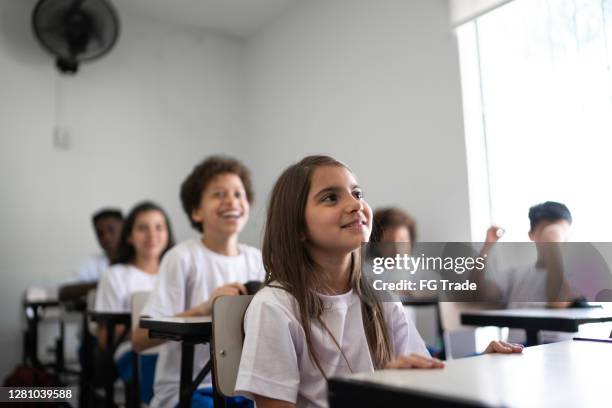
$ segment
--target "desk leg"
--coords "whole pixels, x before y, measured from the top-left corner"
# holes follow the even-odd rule
[[[41,364],[38,358],[38,335],[37,331],[39,322],[38,307],[35,306],[26,308],[26,314],[28,335],[26,340],[28,344],[28,355],[30,362],[33,366],[40,366]],[[32,318],[27,317],[27,309],[30,309],[32,312]]]
[[[527,329],[526,332],[526,342],[527,342],[526,346],[534,346],[539,344],[538,339],[538,334],[539,330],[535,329]]]
[[[186,342],[182,342],[180,380],[179,403],[179,408],[189,408],[191,405],[191,397],[192,399],[191,387],[193,378],[194,350],[194,344],[186,344]]]
[[[91,405],[90,394],[91,368],[92,360],[93,346],[89,337],[88,328],[88,322],[87,315],[84,311],[82,314],[81,341],[82,350],[81,361],[81,374],[79,380],[79,408],[85,408]]]
[[[114,407],[114,371],[113,373],[114,365],[113,352],[115,324],[109,322],[106,326],[107,332],[106,347],[104,351],[104,367],[105,377],[104,381],[105,395],[105,406],[109,408]]]

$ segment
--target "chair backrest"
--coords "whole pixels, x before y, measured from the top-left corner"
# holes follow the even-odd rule
[[[463,330],[444,331],[443,337],[446,355],[446,359],[456,359],[465,357],[476,354],[476,331],[473,329],[461,329]]]
[[[151,291],[140,291],[138,292],[134,292],[131,297],[131,326],[133,331],[138,328],[140,316],[143,308],[144,308],[145,304],[151,293]]]
[[[87,292],[85,297],[86,311],[91,311],[95,310],[95,306],[97,290],[96,288],[92,288]],[[97,334],[97,329],[98,325],[95,322],[89,321],[88,326],[89,333],[94,336],[98,335]]]
[[[134,292],[131,297],[131,327],[133,331],[139,327],[139,322],[142,311],[152,291],[140,291],[138,292]],[[137,354],[144,355],[151,355],[158,354],[162,346],[156,346],[140,352]]]
[[[217,298],[213,304],[212,335],[212,346],[213,370],[215,385],[219,393],[226,397],[233,396],[241,357],[243,342],[243,320],[245,312],[253,297],[252,295],[243,295],[241,296],[222,296]]]

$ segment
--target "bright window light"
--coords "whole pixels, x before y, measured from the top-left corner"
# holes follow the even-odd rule
[[[495,224],[505,228],[505,241],[526,241],[529,224],[527,216],[529,206],[549,200],[565,203],[574,215],[571,241],[612,241],[612,0],[515,0],[459,27],[457,33],[460,51],[473,240],[482,242],[488,225]]]

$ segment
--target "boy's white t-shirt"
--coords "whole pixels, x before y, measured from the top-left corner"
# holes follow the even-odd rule
[[[115,264],[102,275],[96,291],[95,305],[94,310],[101,312],[131,312],[131,298],[133,293],[140,291],[151,291],[153,288],[157,279],[157,274],[149,274],[132,265],[126,264]],[[130,341],[125,341],[117,347],[114,355],[116,359],[132,349]]]
[[[109,260],[105,254],[96,254],[98,255],[93,255],[87,259],[80,265],[78,270],[75,276],[76,281],[81,282],[94,282],[99,280],[103,273],[107,271],[109,267]]]
[[[218,254],[205,247],[201,241],[193,239],[179,244],[166,253],[161,263],[158,281],[141,314],[152,317],[167,317],[175,315],[208,300],[216,287],[235,282],[244,283],[251,280],[263,281],[265,277],[261,253],[258,249],[239,243],[239,255],[230,257]],[[150,407],[175,407],[178,402],[181,350],[179,342],[169,341],[161,346],[155,374],[154,396]],[[209,345],[195,345],[194,356],[194,378],[210,358]],[[212,381],[208,374],[199,387],[210,387]]]
[[[540,308],[547,308],[546,295],[547,279],[548,273],[546,269],[542,268],[536,268],[535,264],[527,265],[507,270],[504,274],[504,278],[499,281],[498,285],[505,295],[507,309]],[[569,333],[541,330],[539,333],[539,342],[546,343],[568,340],[574,336],[574,333]],[[526,343],[526,334],[524,330],[520,329],[510,329],[507,340],[514,343]]]
[[[245,338],[235,391],[248,396],[256,394],[293,403],[300,407],[327,407],[327,382],[309,356],[295,298],[282,288],[265,287],[255,295],[245,315]],[[328,378],[353,372],[373,372],[374,368],[365,334],[359,297],[351,290],[345,294],[334,296],[320,295],[326,306],[322,319],[337,341],[348,361],[350,369],[340,351],[327,331],[318,323],[312,323],[312,336],[315,351]],[[426,356],[430,356],[422,339],[400,303],[385,302],[383,306],[384,316],[392,343],[394,357],[416,353]]]

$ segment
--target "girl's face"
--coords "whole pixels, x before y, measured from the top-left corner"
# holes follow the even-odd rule
[[[381,237],[380,241],[387,243],[411,243],[410,234],[409,229],[405,226],[399,226],[395,227],[392,227],[384,230]]]
[[[227,236],[239,233],[247,222],[250,208],[245,189],[241,179],[238,175],[231,173],[223,173],[216,176],[210,181],[202,194],[200,205],[192,214],[192,218],[197,222],[201,222],[205,233],[213,232],[222,236]]]
[[[168,242],[168,227],[164,216],[160,211],[154,210],[143,212],[137,215],[130,235],[128,241],[134,248],[137,257],[146,259],[151,258],[158,258],[167,246]]]
[[[360,247],[361,243],[369,240],[372,224],[371,207],[364,201],[362,191],[351,172],[343,166],[321,166],[314,170],[305,210],[305,218],[307,230],[307,242],[315,248],[328,252],[337,252],[343,254],[347,254]]]

